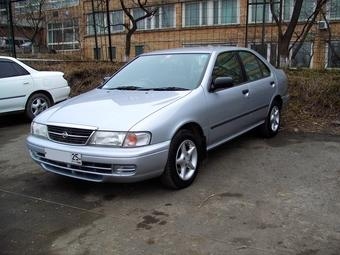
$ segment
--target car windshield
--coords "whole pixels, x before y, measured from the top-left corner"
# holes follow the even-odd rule
[[[110,90],[116,89],[125,90],[158,90],[162,91],[169,90],[191,90],[199,86],[204,74],[210,55],[206,53],[182,53],[180,54],[169,54],[147,55],[138,57],[112,77],[102,88]]]

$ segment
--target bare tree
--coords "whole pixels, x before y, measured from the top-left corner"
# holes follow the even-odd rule
[[[154,16],[158,10],[158,8],[156,7],[148,7],[147,4],[148,0],[131,0],[132,8],[127,7],[124,2],[124,0],[120,0],[120,3],[123,10],[125,14],[128,18],[129,20],[123,24],[119,24],[124,26],[125,27],[127,31],[126,35],[125,48],[125,60],[128,60],[130,56],[131,46],[131,40],[132,36],[137,29],[137,23],[140,21],[150,17]],[[132,13],[133,8],[140,8],[143,12],[145,14],[139,17],[135,17]]]
[[[16,21],[16,25],[17,29],[21,31],[24,36],[32,42],[32,51],[33,53],[34,46],[39,44],[37,40],[38,34],[42,30],[45,18],[44,8],[47,0],[31,0],[29,1],[25,1],[21,8],[23,11],[17,14]]]
[[[311,14],[304,20],[301,28],[297,29],[298,27],[299,19],[304,0],[295,0],[294,3],[293,10],[290,21],[287,23],[282,19],[281,15],[277,13],[276,8],[276,3],[274,0],[270,0],[270,7],[273,18],[277,26],[278,30],[278,47],[280,63],[278,64],[287,66],[289,57],[289,53],[293,48],[293,57],[295,56],[308,36],[311,29],[316,22],[317,17],[323,9],[328,0],[315,0],[315,5]],[[292,42],[293,37],[296,39]]]

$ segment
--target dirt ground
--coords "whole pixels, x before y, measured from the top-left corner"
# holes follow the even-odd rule
[[[0,240],[1,254],[35,254],[68,255],[99,254],[181,254],[196,255],[217,254],[242,255],[340,255],[340,156],[340,136],[313,134],[293,133],[283,130],[273,139],[261,139],[251,132],[210,152],[194,184],[185,190],[173,191],[163,188],[157,179],[135,184],[91,183],[61,177],[45,172],[30,159],[25,144],[25,139],[29,131],[29,123],[17,116],[0,118]]]

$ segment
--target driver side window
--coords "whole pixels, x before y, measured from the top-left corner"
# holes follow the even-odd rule
[[[226,53],[221,53],[217,58],[215,64],[212,75],[213,79],[217,78],[218,77],[230,77],[233,79],[234,85],[237,85],[243,82],[242,70],[236,54],[234,53],[236,52],[224,52]]]

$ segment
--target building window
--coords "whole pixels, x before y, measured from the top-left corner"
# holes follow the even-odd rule
[[[259,23],[268,22],[271,20],[270,9],[270,4],[263,0],[262,1],[254,0],[250,0],[249,2],[250,6],[249,21],[253,23]]]
[[[8,20],[7,19],[7,13],[6,9],[0,9],[0,24],[5,25],[7,25]]]
[[[238,0],[210,0],[208,1],[202,1],[186,3],[183,4],[183,21],[184,27],[191,27],[198,26],[213,25],[234,24],[238,23],[238,18],[239,14],[238,7]]]
[[[124,22],[124,18],[123,11],[119,10],[121,11],[114,11],[110,12],[110,24],[111,30],[110,28],[111,33],[121,32],[124,31],[124,26],[122,25]],[[108,33],[108,28],[107,15],[104,11],[99,13],[95,13],[96,33],[100,35]],[[86,31],[87,35],[94,35],[94,28],[93,15],[92,13],[87,15],[87,27]]]
[[[237,0],[222,0],[220,1],[215,1],[213,2],[214,6],[214,24],[233,24],[237,23],[238,5]]]
[[[34,11],[39,11],[41,5],[43,11],[49,10],[56,9],[66,8],[79,5],[79,0],[56,0],[36,1],[31,1],[26,0],[22,1],[16,1],[15,4],[15,12],[19,14],[22,14]]]
[[[170,28],[175,27],[175,6],[173,5],[163,5],[165,6],[153,7],[154,8],[158,8],[154,16],[150,17],[144,19],[139,21],[137,24],[138,29],[141,30],[159,29],[162,28]],[[133,10],[133,16],[136,18],[142,17],[145,13],[142,9],[138,8],[134,9]]]
[[[144,53],[144,45],[139,45],[135,46],[135,56],[137,56]]]
[[[310,42],[306,42],[302,43],[301,47],[298,51],[296,55],[291,57],[291,66],[294,67],[302,67],[309,68],[311,63],[312,55],[312,43]],[[292,52],[296,49],[297,45],[296,45],[292,48]]]
[[[185,20],[185,26],[197,26],[201,25],[205,23],[205,18],[203,18],[207,16],[202,13],[207,10],[206,8],[203,12],[202,10],[201,5],[202,7],[202,3],[196,2],[193,3],[187,3],[183,6],[185,6],[185,16],[184,14]]]
[[[299,19],[299,21],[302,21],[307,20],[314,11],[316,4],[316,0],[304,0],[301,9]],[[295,1],[293,0],[284,0],[283,5],[283,19],[287,21],[289,21],[291,18],[293,11]]]
[[[302,6],[299,18],[300,22],[301,21],[307,20],[314,11],[316,6],[316,0],[304,0]]]
[[[54,9],[58,9],[70,7],[79,5],[79,0],[47,0],[45,4],[46,4],[45,8],[44,8],[45,10]]]
[[[265,0],[250,0],[249,2],[250,6],[249,10],[249,22],[254,23],[272,22],[272,13],[270,7],[270,3]],[[302,6],[299,18],[299,21],[303,21],[308,19],[313,12],[315,8],[315,0],[304,0]],[[285,21],[289,21],[293,12],[294,5],[295,1],[293,0],[282,0],[282,16]],[[279,15],[280,11],[280,2],[276,1],[274,4],[274,11],[278,17]],[[340,1],[340,0],[331,0],[334,1]]]
[[[79,49],[79,29],[78,20],[69,20],[64,22],[58,23],[49,23],[47,27],[48,27],[47,40],[47,44],[49,48],[57,50],[70,50]]]
[[[101,48],[99,47],[97,48],[93,48],[93,55],[95,60],[100,60],[101,58]]]
[[[327,67],[330,68],[340,68],[340,41],[332,41],[328,46],[328,60]]]
[[[110,51],[111,49],[112,59],[116,59],[116,47],[108,47],[108,56],[110,56]]]
[[[173,5],[164,5],[166,6],[161,6],[158,13],[159,21],[159,28],[168,28],[175,27],[175,6]]]
[[[333,20],[340,19],[340,0],[331,0],[328,2],[329,6],[329,18]]]
[[[106,29],[105,29],[107,25],[106,24],[106,14],[104,13],[96,13],[94,16],[96,27],[96,33],[99,34],[104,34]],[[87,35],[95,35],[94,28],[93,14],[88,14],[87,17]]]
[[[124,18],[123,11],[119,10],[121,11],[116,11],[110,12],[110,20],[111,32],[120,32],[124,31],[124,26],[121,24],[124,24]]]

